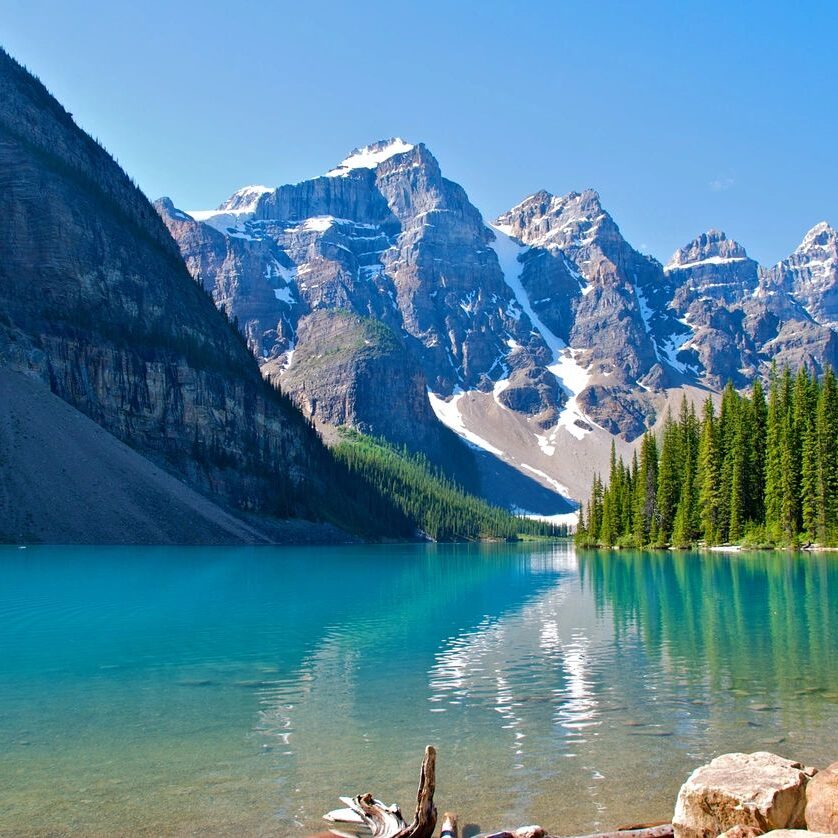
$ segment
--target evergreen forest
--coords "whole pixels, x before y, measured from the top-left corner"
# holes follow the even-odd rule
[[[372,487],[391,502],[400,515],[418,532],[436,541],[454,541],[490,539],[518,540],[522,538],[559,537],[568,535],[567,526],[516,516],[469,493],[431,464],[424,455],[398,448],[383,440],[370,437],[349,429],[342,429],[342,439],[332,450],[335,455],[361,483]]]
[[[767,391],[758,379],[746,394],[740,393],[729,383],[723,391],[718,409],[709,395],[699,413],[683,398],[677,418],[668,413],[659,435],[647,432],[628,464],[616,457],[613,444],[607,484],[598,475],[594,478],[589,501],[581,512],[575,540],[579,546],[687,548],[694,545],[799,546],[806,544],[838,545],[838,381],[830,368],[819,377],[803,367],[796,375],[772,368]]]

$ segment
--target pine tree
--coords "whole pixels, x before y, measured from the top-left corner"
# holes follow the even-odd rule
[[[764,517],[767,534],[772,541],[783,542],[783,495],[784,489],[783,470],[786,418],[784,387],[777,374],[776,367],[772,365],[766,428],[766,440],[764,486]]]
[[[703,407],[702,432],[699,450],[698,472],[700,520],[702,536],[708,545],[719,544],[721,537],[721,518],[722,512],[720,500],[720,461],[715,414],[712,399],[708,396]]]
[[[575,543],[580,546],[590,546],[589,534],[586,525],[583,505],[580,505],[576,530],[574,536]]]
[[[655,543],[659,546],[665,546],[670,542],[677,505],[680,494],[680,482],[681,436],[678,424],[674,422],[669,412],[664,424],[662,446],[658,469],[658,481],[656,501],[657,511],[657,530]]]
[[[767,407],[762,383],[757,378],[752,385],[749,414],[750,422],[746,435],[747,450],[746,457],[746,495],[747,499],[746,518],[752,522],[761,523],[764,517],[765,477],[765,462]]]
[[[816,540],[822,544],[834,544],[838,535],[838,382],[831,368],[827,368],[824,373],[819,391],[816,412],[816,431],[818,470],[817,483],[817,509]]]
[[[733,420],[735,425],[731,448],[727,453],[730,484],[730,494],[728,504],[728,521],[727,540],[734,542],[741,540],[744,530],[746,507],[746,439],[745,435],[747,426],[744,407],[740,405]]]
[[[650,544],[655,536],[654,527],[656,516],[656,499],[658,476],[658,460],[657,445],[655,437],[651,432],[647,432],[642,439],[641,446],[638,473],[634,488],[634,522],[633,527],[635,543],[640,547]]]

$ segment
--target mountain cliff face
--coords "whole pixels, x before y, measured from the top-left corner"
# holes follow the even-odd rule
[[[631,247],[593,190],[559,196],[540,190],[488,225],[460,187],[444,177],[427,147],[390,139],[355,151],[322,177],[276,188],[246,186],[214,210],[184,212],[164,198],[156,206],[179,246],[192,275],[237,322],[268,378],[279,383],[307,413],[327,424],[353,424],[420,448],[432,445],[434,421],[421,394],[427,387],[436,416],[471,442],[558,487],[563,481],[563,453],[614,436],[628,444],[659,419],[673,391],[692,387],[718,389],[729,379],[741,386],[777,363],[837,363],[838,265],[835,230],[818,224],[790,257],[771,269],[761,268],[740,245],[718,230],[709,230],[676,252],[666,266]],[[372,336],[370,320],[387,327]],[[404,423],[412,424],[411,439],[404,439]]]
[[[793,367],[807,364],[817,369],[836,362],[836,337],[824,312],[831,291],[835,293],[838,275],[823,246],[828,244],[828,226],[822,224],[809,233],[793,255],[770,270],[763,269],[749,257],[743,247],[716,230],[709,231],[675,253],[665,270],[674,293],[669,305],[691,329],[692,333],[682,350],[694,358],[694,371],[698,379],[716,388],[731,380],[738,386],[743,386],[765,370],[772,361]],[[811,265],[816,268],[817,293],[811,293],[812,277]]]
[[[136,450],[200,490],[242,510],[280,515],[319,515],[330,506],[327,482],[333,463],[314,432],[291,404],[264,381],[243,341],[185,269],[179,251],[153,207],[106,152],[76,126],[71,117],[32,76],[0,50],[0,363],[41,379],[57,395]]]
[[[825,222],[821,222],[808,231],[798,248],[786,259],[777,264],[768,274],[767,281],[787,293],[795,301],[817,322],[832,327],[838,326],[838,232]]]

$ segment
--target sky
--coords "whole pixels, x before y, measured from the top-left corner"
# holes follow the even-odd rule
[[[823,219],[838,226],[838,49],[838,2],[600,2],[462,0],[309,2],[274,0],[246,3],[155,0],[0,0],[0,43],[45,83],[85,130],[99,139],[152,199],[168,194],[183,209],[213,208],[241,185],[294,183],[325,172],[358,146],[394,136],[425,143],[440,162],[445,176],[463,185],[472,201],[489,220],[541,188],[559,194],[595,187],[629,242],[665,262],[674,250],[708,228],[722,228],[763,264],[773,264],[796,247],[806,230]]]

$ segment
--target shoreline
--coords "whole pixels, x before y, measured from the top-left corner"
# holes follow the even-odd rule
[[[574,545],[579,550],[638,551],[642,552],[669,553],[691,552],[731,554],[747,552],[770,552],[794,554],[805,554],[838,553],[838,546],[832,546],[810,545],[798,547],[788,546],[753,546],[737,544],[726,544],[724,545],[698,545],[687,547],[659,547],[655,546],[635,547],[630,547],[615,545],[608,547],[596,545]]]

